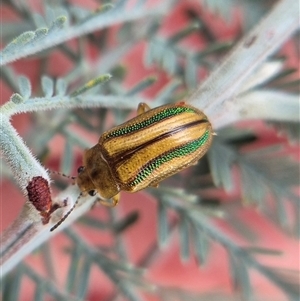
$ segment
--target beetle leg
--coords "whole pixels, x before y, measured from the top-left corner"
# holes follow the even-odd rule
[[[114,207],[119,203],[120,195],[119,193],[112,198],[113,202],[113,207]]]
[[[156,188],[160,187],[159,186],[159,183],[155,183],[157,184],[152,184],[149,186]]]
[[[120,198],[120,194],[118,194],[114,196],[110,199],[105,200],[101,199],[98,201],[103,205],[109,207],[115,207],[118,203]]]
[[[142,103],[139,103],[137,110],[137,115],[139,115],[146,112],[147,111],[151,109],[146,103],[140,102]]]

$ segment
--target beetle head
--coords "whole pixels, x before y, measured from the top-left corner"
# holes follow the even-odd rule
[[[83,166],[78,168],[78,177],[76,178],[76,182],[83,195],[89,194],[94,195],[98,192],[100,196],[105,199],[109,199],[117,194],[120,190],[119,186],[116,181],[112,174],[111,170],[107,162],[104,158],[101,151],[101,146],[98,144],[90,149],[85,151],[83,158]]]

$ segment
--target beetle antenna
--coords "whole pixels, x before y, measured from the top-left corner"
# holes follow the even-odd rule
[[[59,175],[70,179],[74,180],[77,178],[74,176],[70,176],[60,172],[51,170],[47,170],[50,172],[48,173]]]
[[[84,194],[80,193],[75,202],[73,206],[60,220],[60,221],[55,224],[50,230],[50,232],[51,232],[61,225],[71,213],[77,205],[79,201],[79,200],[82,196]]]

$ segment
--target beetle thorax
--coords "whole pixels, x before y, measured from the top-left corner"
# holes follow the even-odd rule
[[[90,149],[85,151],[83,159],[83,165],[84,169],[80,172],[76,180],[76,182],[80,189],[84,194],[89,192],[93,190],[97,191],[102,198],[108,199],[116,195],[120,190],[118,185],[112,174],[109,166],[102,154],[100,145],[98,144]]]

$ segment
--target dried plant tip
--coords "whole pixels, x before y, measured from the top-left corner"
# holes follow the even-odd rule
[[[99,84],[101,84],[107,82],[112,76],[109,74],[104,74],[88,82],[83,86],[78,89],[71,94],[72,97],[77,96],[94,87]]]
[[[110,3],[105,4],[101,5],[93,11],[87,16],[83,18],[80,22],[80,24],[82,24],[101,14],[105,13],[109,11],[114,8],[114,5]]]
[[[103,13],[108,11],[114,8],[115,6],[111,3],[108,3],[104,4],[98,7],[94,12],[95,13]]]
[[[37,176],[32,178],[32,179],[29,183],[26,188],[28,195],[28,199],[33,205],[40,214],[42,217],[42,223],[46,225],[49,221],[51,214],[60,207],[58,204],[54,204],[53,206],[51,196],[49,185],[47,180],[40,176]]]
[[[58,29],[62,29],[67,20],[67,17],[65,16],[60,16],[56,18],[53,22],[50,28],[50,30]]]
[[[15,93],[10,97],[10,101],[14,103],[15,104],[19,104],[23,102],[24,100],[24,99],[20,94],[16,93]]]
[[[244,45],[245,48],[248,48],[256,41],[257,37],[256,35],[252,35],[254,36],[247,37],[249,38],[245,40]]]
[[[40,28],[36,30],[35,33],[35,40],[41,38],[45,37],[48,33],[48,28]]]

